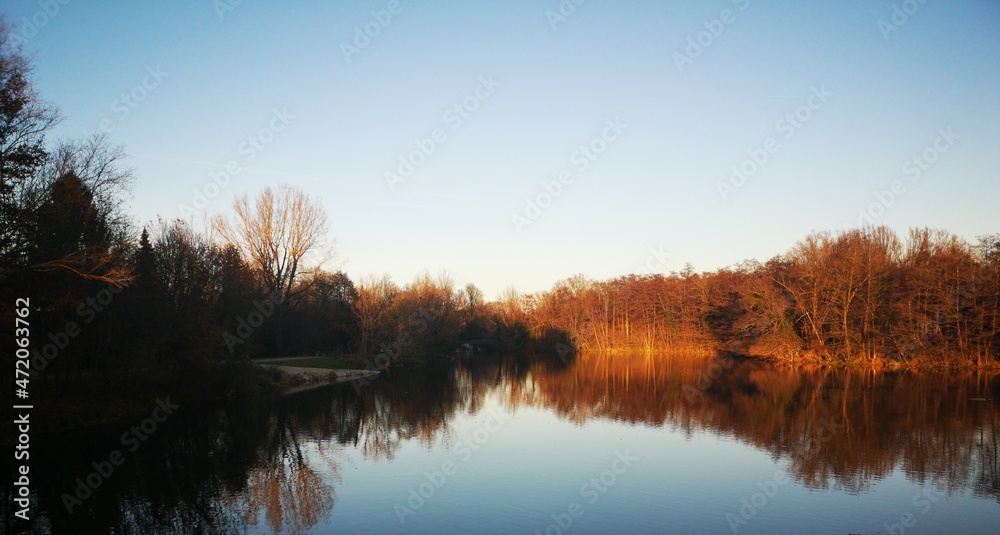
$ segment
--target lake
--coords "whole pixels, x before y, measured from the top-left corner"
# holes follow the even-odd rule
[[[398,368],[373,380],[334,385],[282,397],[242,400],[225,406],[172,408],[169,399],[149,406],[150,419],[36,440],[33,449],[38,532],[75,533],[662,533],[997,534],[1000,530],[1000,377],[989,373],[926,374],[791,368],[755,361],[665,356],[581,354],[576,359],[475,356],[436,366]],[[5,527],[11,532],[10,496],[4,496]]]

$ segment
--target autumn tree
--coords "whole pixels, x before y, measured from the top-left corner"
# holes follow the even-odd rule
[[[238,196],[233,203],[232,217],[217,216],[213,221],[213,226],[224,242],[238,250],[256,275],[261,290],[275,306],[276,337],[275,349],[278,354],[284,353],[283,324],[287,301],[296,293],[306,291],[309,287],[296,284],[307,271],[307,255],[313,254],[319,256],[315,263],[320,266],[326,258],[322,250],[327,224],[326,214],[321,204],[297,188],[287,185],[281,185],[274,189],[267,186],[252,202],[247,195]]]
[[[433,278],[427,271],[419,275],[396,296],[390,312],[394,323],[394,335],[390,343],[390,356],[396,358],[391,352],[397,352],[401,355],[420,359],[437,356],[453,348],[458,340],[461,321],[459,313],[459,298],[452,279],[445,273]]]
[[[774,281],[788,293],[791,298],[795,313],[795,323],[807,343],[814,352],[821,356],[829,356],[830,328],[836,313],[833,307],[835,289],[826,267],[832,260],[833,238],[828,232],[811,234],[797,244],[786,256],[787,268],[778,274]]]
[[[981,296],[977,304],[981,312],[981,323],[983,327],[981,334],[981,342],[985,349],[984,352],[1000,356],[1000,234],[979,236],[977,248],[980,270],[979,280],[982,288]]]
[[[864,361],[875,363],[893,361],[940,366],[981,364],[997,360],[1000,343],[1000,237],[981,237],[977,247],[948,232],[912,229],[905,245],[890,228],[870,226],[836,233],[820,232],[809,234],[786,254],[762,263],[748,261],[712,272],[696,273],[689,265],[679,274],[644,276],[630,275],[606,281],[590,281],[580,276],[557,282],[551,290],[519,299],[515,292],[491,305],[497,319],[511,325],[516,315],[506,310],[520,309],[537,341],[561,333],[582,349],[604,352],[642,351],[702,353],[725,352],[797,362],[804,360]]]
[[[481,290],[474,283],[468,283],[459,294],[459,308],[462,316],[461,320],[462,326],[460,337],[464,340],[490,338],[490,319]]]
[[[30,80],[32,68],[30,60],[12,40],[11,24],[0,15],[0,275],[26,267],[27,250],[31,246],[32,232],[30,215],[35,207],[30,201],[39,202],[41,198],[25,196],[27,184],[45,162],[48,154],[44,147],[44,134],[59,121],[59,115],[54,107],[40,99]]]
[[[400,290],[387,275],[380,278],[373,276],[362,277],[357,285],[353,308],[355,314],[359,322],[360,334],[358,341],[359,350],[362,355],[368,355],[374,352],[385,339],[388,331],[389,313],[396,296]]]
[[[322,205],[297,188],[282,184],[275,189],[267,186],[252,202],[246,194],[236,198],[233,205],[233,215],[228,218],[220,215],[214,219],[213,226],[225,242],[236,247],[256,273],[263,291],[272,296],[278,302],[284,302],[293,292],[296,283],[303,274],[307,255],[321,252],[327,225],[327,217]]]
[[[498,300],[486,304],[490,311],[492,324],[490,328],[496,338],[500,348],[509,351],[519,351],[524,349],[530,337],[530,332],[528,327],[529,315],[529,306],[525,297],[519,294],[515,288],[512,286],[505,289]]]

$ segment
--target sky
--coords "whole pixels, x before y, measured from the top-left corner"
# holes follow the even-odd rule
[[[450,2],[422,1],[280,2],[237,0],[158,2],[39,1],[6,2],[1,6],[26,52],[34,56],[36,90],[65,116],[49,140],[78,139],[101,129],[129,155],[126,162],[137,174],[129,208],[138,226],[161,218],[199,220],[230,211],[233,198],[282,183],[298,187],[322,204],[329,218],[328,244],[337,255],[328,266],[352,277],[387,274],[402,285],[421,272],[448,273],[459,287],[473,281],[491,299],[512,285],[522,292],[539,292],[576,273],[598,280],[634,273],[680,272],[689,261],[698,272],[782,254],[810,232],[881,223],[903,233],[913,226],[946,229],[969,241],[1000,228],[1000,2],[952,0],[770,2],[741,0],[667,2],[578,0]]]

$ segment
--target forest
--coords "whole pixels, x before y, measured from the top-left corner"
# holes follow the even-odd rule
[[[374,355],[384,355],[388,364],[446,359],[471,340],[500,353],[556,352],[565,359],[578,352],[644,352],[664,359],[675,353],[755,357],[792,363],[838,363],[949,368],[997,366],[1000,355],[1000,234],[982,235],[973,244],[942,230],[916,228],[901,236],[890,228],[871,226],[836,232],[812,232],[779,257],[698,273],[689,264],[683,271],[595,281],[577,274],[538,294],[522,294],[512,287],[490,303],[473,283],[459,288],[449,275],[427,273],[403,285],[384,275],[352,279],[342,271],[324,269],[332,257],[331,237],[322,203],[294,186],[279,185],[236,197],[229,211],[200,221],[163,218],[141,224],[128,212],[131,186],[138,179],[127,166],[125,150],[100,133],[87,138],[53,141],[47,136],[60,120],[59,111],[32,88],[32,63],[0,27],[0,317],[5,340],[13,340],[16,300],[26,300],[30,311],[32,380],[47,392],[72,399],[78,409],[88,400],[118,400],[123,412],[132,398],[166,383],[184,386],[191,396],[230,394],[249,373],[249,359],[293,355],[335,354],[356,367],[370,366]],[[6,351],[3,381],[13,381],[13,351]]]

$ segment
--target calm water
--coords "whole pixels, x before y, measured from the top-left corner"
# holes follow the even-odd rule
[[[570,364],[484,357],[434,369],[401,368],[366,385],[337,385],[280,398],[251,400],[225,407],[181,407],[143,441],[122,441],[129,424],[39,443],[39,531],[61,533],[729,533],[929,533],[1000,533],[1000,380],[995,375],[967,374],[957,376],[855,373],[825,370],[789,370],[761,363],[707,359],[582,356]],[[60,498],[117,449],[124,459],[70,515]],[[10,518],[10,495],[3,496],[5,517]]]

